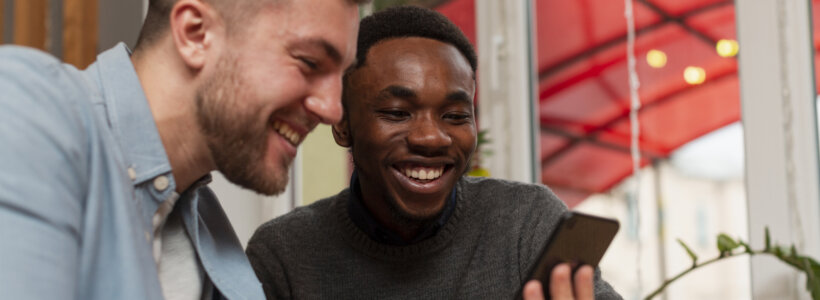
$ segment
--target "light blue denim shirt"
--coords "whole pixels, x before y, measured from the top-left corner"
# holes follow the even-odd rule
[[[125,45],[120,44],[98,56],[98,60],[85,71],[80,71],[41,52],[14,46],[0,46],[0,299],[163,299],[152,250],[152,218],[159,205],[174,193],[175,185],[170,166],[145,96]],[[210,178],[203,178],[181,195],[174,209],[180,210],[185,228],[205,272],[217,290],[214,294],[230,299],[264,299],[262,289],[225,214],[212,191],[205,186]]]

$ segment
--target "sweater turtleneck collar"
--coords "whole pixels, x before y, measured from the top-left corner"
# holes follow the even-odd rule
[[[410,240],[405,240],[397,233],[381,224],[363,203],[357,172],[354,170],[351,176],[349,189],[350,193],[347,209],[350,220],[363,232],[372,239],[377,242],[388,245],[397,246],[406,246],[413,245],[432,237],[445,225],[452,215],[456,206],[456,188],[454,187],[442,210],[434,221],[428,224],[420,230],[418,235]]]
[[[431,236],[417,242],[403,246],[387,244],[379,242],[354,223],[349,212],[352,191],[349,187],[337,195],[330,207],[341,226],[336,229],[352,247],[361,251],[372,257],[392,261],[404,261],[424,256],[442,249],[452,241],[462,226],[464,216],[468,214],[470,201],[465,201],[464,188],[466,178],[461,178],[455,186],[453,194],[455,199],[452,211],[449,216],[445,218],[441,227]]]

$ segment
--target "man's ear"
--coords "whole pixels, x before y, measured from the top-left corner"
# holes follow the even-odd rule
[[[222,24],[216,11],[209,5],[202,1],[194,0],[179,0],[173,7],[170,14],[170,32],[176,48],[185,64],[191,69],[200,70],[205,64],[207,50],[213,46],[214,32]]]
[[[341,121],[333,125],[332,126],[332,132],[334,139],[339,146],[346,147],[350,147],[352,143],[351,144],[352,139],[350,135],[348,121],[346,112],[344,113]]]

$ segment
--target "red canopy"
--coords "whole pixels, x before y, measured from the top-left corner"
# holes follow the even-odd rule
[[[630,150],[629,99],[626,54],[626,21],[624,17],[624,2],[619,0],[537,0],[536,4],[537,66],[539,82],[541,163],[543,183],[551,187],[568,205],[573,206],[591,194],[606,191],[632,174]],[[667,158],[675,149],[707,133],[740,120],[740,107],[736,57],[720,57],[716,51],[716,43],[722,39],[735,40],[734,2],[722,0],[638,0],[633,2],[637,35],[635,48],[642,106],[640,113],[640,146],[645,166],[650,160]],[[471,40],[475,42],[475,19],[474,0],[453,0],[436,8],[462,28]],[[695,85],[686,83],[682,74],[687,66],[701,67],[706,73],[705,82]],[[657,68],[648,65],[646,55],[649,50],[661,50],[666,56],[665,66]]]

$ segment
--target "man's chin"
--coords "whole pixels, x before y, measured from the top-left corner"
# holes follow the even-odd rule
[[[396,200],[391,200],[391,215],[394,220],[401,224],[412,225],[416,225],[416,226],[429,223],[437,219],[443,210],[443,206],[437,210],[435,209],[422,209],[414,210],[404,207],[394,202]]]
[[[251,190],[259,194],[267,196],[273,196],[278,195],[285,191],[289,180],[289,175],[285,172],[281,172],[284,174],[279,174],[253,175],[243,171],[244,174],[229,174],[223,172],[224,176],[231,182],[243,188]]]

